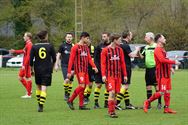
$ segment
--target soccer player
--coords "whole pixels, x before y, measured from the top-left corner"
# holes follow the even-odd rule
[[[32,73],[35,75],[35,81],[37,86],[36,91],[36,95],[38,103],[38,112],[43,112],[43,106],[46,100],[47,94],[47,87],[50,86],[51,86],[52,74],[53,68],[56,61],[56,55],[54,47],[49,43],[48,39],[48,35],[47,31],[40,31],[37,35],[40,41],[34,45],[33,45],[30,56],[30,64]],[[34,71],[33,69],[34,67]]]
[[[95,81],[94,74],[95,76],[95,72],[92,68],[91,65],[88,65],[88,71],[89,79],[89,83],[86,87],[84,91],[84,104],[88,104],[89,102],[89,98],[91,94],[93,83]],[[89,47],[90,54],[92,58],[93,61],[94,59],[94,53],[95,47],[92,45],[91,44],[92,41],[90,39],[88,43],[88,49]]]
[[[24,36],[23,37],[23,38],[25,42],[25,46],[24,48],[20,50],[16,50],[12,49],[9,51],[12,53],[20,54],[24,54],[22,67],[21,68],[19,71],[19,79],[22,84],[25,88],[27,92],[26,95],[20,97],[23,98],[31,98],[32,85],[31,74],[31,68],[29,62],[30,56],[30,52],[32,47],[32,43],[31,38],[32,40],[32,34],[29,32],[25,32]]]
[[[89,84],[88,68],[88,64],[90,64],[95,72],[99,72],[98,71],[93,61],[92,60],[88,47],[88,43],[90,35],[86,32],[82,32],[80,36],[80,41],[72,47],[70,57],[68,67],[68,71],[67,76],[70,80],[71,76],[71,70],[74,63],[74,70],[77,77],[78,83],[79,84],[75,90],[74,91],[70,98],[68,99],[67,103],[70,109],[73,110],[74,110],[73,102],[75,98],[79,95],[79,109],[82,110],[89,110],[89,108],[86,108],[84,105],[84,91],[87,84]]]
[[[57,71],[59,67],[59,62],[61,57],[61,67],[64,80],[64,89],[65,93],[64,96],[64,100],[67,101],[70,95],[72,88],[73,76],[75,75],[72,75],[72,78],[71,76],[70,81],[67,77],[67,73],[68,65],[70,54],[71,49],[73,46],[73,45],[72,41],[73,37],[72,33],[66,33],[65,39],[66,41],[60,45],[56,58],[55,69]]]
[[[138,57],[138,53],[140,49],[139,47],[136,47],[136,50],[134,51],[131,50],[129,44],[131,42],[132,38],[132,32],[128,31],[124,31],[122,34],[122,41],[120,45],[120,46],[123,50],[124,54],[124,59],[126,66],[126,70],[128,79],[125,83],[123,80],[122,85],[120,92],[117,96],[117,100],[116,109],[121,110],[122,110],[121,106],[120,105],[121,100],[124,99],[125,105],[125,109],[136,109],[136,107],[135,107],[130,103],[129,94],[128,90],[131,83],[131,76],[132,72],[131,67],[131,60],[130,58],[134,57]]]
[[[146,68],[145,75],[146,88],[147,94],[147,99],[149,99],[152,95],[152,86],[154,86],[156,91],[158,91],[157,85],[156,82],[155,67],[154,50],[155,49],[157,45],[154,41],[154,37],[155,37],[153,33],[151,32],[147,32],[145,35],[145,36],[144,40],[146,41],[148,45],[146,45],[142,53],[139,53],[141,58],[145,58],[145,64]],[[161,97],[160,99],[159,97],[158,102],[157,108],[160,109],[162,108],[161,101]],[[150,105],[149,108],[151,107]]]
[[[116,94],[119,93],[121,87],[122,73],[123,75],[123,80],[127,82],[126,66],[125,67],[124,56],[123,51],[119,45],[121,41],[121,35],[115,34],[114,34],[110,37],[111,43],[111,44],[103,49],[101,55],[101,65],[102,79],[106,84],[108,92],[109,90],[108,105],[108,112],[111,118],[116,118],[118,117],[115,112]]]
[[[150,104],[150,103],[159,98],[163,95],[164,95],[164,102],[165,104],[164,109],[164,113],[169,113],[176,114],[176,111],[173,110],[169,108],[170,104],[170,100],[171,80],[171,71],[174,72],[173,67],[172,69],[171,65],[174,64],[180,65],[180,62],[176,61],[170,60],[166,57],[166,52],[164,48],[166,41],[165,37],[161,34],[157,34],[155,38],[156,43],[157,41],[157,46],[155,50],[154,51],[154,56],[156,64],[156,77],[159,90],[159,91],[154,93],[150,98],[144,101],[144,107],[143,109],[146,114],[148,112],[148,108]]]
[[[94,107],[95,109],[100,108],[100,106],[98,102],[99,97],[101,88],[104,83],[102,80],[101,69],[101,55],[102,49],[110,44],[110,39],[109,41],[110,35],[111,34],[107,32],[103,32],[102,35],[102,40],[100,44],[96,47],[94,54],[94,61],[97,67],[97,69],[100,71],[96,74],[95,75],[95,79],[96,87],[94,91],[94,104],[95,102]],[[107,108],[108,106],[108,98],[109,94],[107,90],[105,89],[104,95],[105,97],[104,107]]]

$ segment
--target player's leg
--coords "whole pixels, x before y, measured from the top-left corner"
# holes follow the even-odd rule
[[[52,74],[48,74],[48,75],[41,76],[41,88],[40,99],[38,112],[43,112],[43,108],[46,101],[47,95],[47,86],[51,86],[52,76]]]
[[[158,100],[157,109],[161,109],[162,107],[161,97],[159,97]],[[158,85],[154,85],[156,93],[157,92],[159,91],[159,90],[157,86]]]
[[[132,70],[131,69],[127,69],[127,76],[128,80],[125,84],[125,88],[124,99],[125,105],[125,109],[135,109],[138,107],[133,106],[130,102],[130,98],[129,91],[128,90],[131,83],[131,78]]]
[[[26,90],[27,92],[27,82],[25,78],[25,70],[24,69],[20,69],[19,71],[18,78],[19,76],[19,81],[20,81]],[[26,93],[26,95],[27,95],[27,94]],[[25,96],[25,95],[24,94],[24,96]]]
[[[32,85],[31,74],[31,70],[30,66],[25,66],[25,76],[27,84],[27,97],[25,98],[31,98],[32,90]]]
[[[107,89],[105,89],[104,96],[104,108],[108,108],[108,103],[109,91],[108,93]]]
[[[69,97],[69,91],[68,93],[69,89],[69,79],[67,79],[67,67],[63,66],[62,67],[62,72],[64,80],[63,87],[64,85],[64,100],[67,101]]]
[[[169,108],[170,104],[171,94],[170,92],[171,88],[171,79],[169,78],[164,78],[163,80],[166,86],[165,89],[166,87],[166,91],[164,93],[164,102],[165,104],[164,109],[164,113],[176,114],[177,112]]]
[[[108,104],[108,112],[110,117],[113,118],[117,118],[118,117],[115,112],[115,105],[116,101],[114,100],[116,100],[115,95],[115,87],[116,89],[115,84],[115,79],[111,78],[108,78],[107,89],[109,91]]]
[[[91,81],[88,86],[87,84],[87,86],[84,91],[84,104],[88,104],[89,102],[89,98],[91,94],[92,88],[93,83]]]
[[[150,103],[159,98],[163,95],[165,90],[163,89],[166,88],[166,86],[165,88],[161,82],[162,81],[161,78],[158,82],[159,91],[154,93],[150,98],[144,101],[144,104],[143,109],[146,114],[148,112],[148,108],[150,104]]]
[[[71,110],[74,110],[73,102],[75,98],[79,95],[80,101],[79,100],[81,106],[83,101],[82,102],[82,98],[84,98],[84,96],[81,96],[84,94],[85,84],[84,85],[85,80],[84,77],[84,73],[79,73],[77,74],[78,84],[79,84],[72,94],[70,98],[68,99],[67,103],[68,105]],[[82,94],[82,95],[80,94],[81,92]]]
[[[124,99],[125,89],[125,85],[123,84],[119,93],[117,94],[116,99],[117,100],[116,107],[117,110],[122,110],[122,107],[120,105],[122,99]]]
[[[94,108],[97,109],[95,108],[100,108],[100,106],[98,102],[99,98],[102,85],[102,80],[101,71],[99,74],[98,72],[95,76],[96,88],[95,86],[94,93]]]

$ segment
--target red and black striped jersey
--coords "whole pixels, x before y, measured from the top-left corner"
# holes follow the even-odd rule
[[[127,76],[126,71],[126,66],[124,60],[124,56],[122,48],[121,48],[117,46],[114,48],[113,48],[109,46],[105,47],[102,51],[101,56],[101,70],[102,76],[112,77],[117,78],[121,78],[123,73],[123,76]]]
[[[156,47],[154,51],[154,56],[156,64],[156,77],[157,79],[166,78],[170,78],[170,74],[171,70],[170,71],[171,67],[171,64],[175,64],[175,61],[171,60],[169,60],[166,56],[166,50],[165,52],[164,48],[160,47]]]
[[[70,55],[69,63],[68,68],[68,73],[72,72],[71,71],[72,66],[74,63],[74,69],[75,73],[84,72],[86,72],[87,74],[88,70],[88,64],[89,64],[94,68],[96,67],[93,61],[92,60],[90,53],[90,52],[87,45],[83,45],[77,44],[76,45],[72,47]]]

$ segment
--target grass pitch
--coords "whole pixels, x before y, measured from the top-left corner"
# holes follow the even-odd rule
[[[20,96],[24,95],[25,91],[24,89],[17,79],[18,69],[7,69],[1,68],[0,71],[0,124],[3,125],[188,125],[188,70],[180,70],[175,73],[172,77],[172,81],[171,108],[179,112],[175,115],[169,114],[163,114],[163,109],[159,110],[156,109],[157,102],[152,103],[152,109],[146,114],[141,110],[129,110],[117,111],[119,118],[115,119],[109,118],[107,114],[107,109],[93,109],[93,94],[91,95],[90,100],[88,107],[92,108],[92,110],[88,111],[82,111],[78,110],[78,99],[74,101],[76,110],[72,112],[68,107],[66,103],[63,99],[64,94],[63,85],[62,86],[63,81],[61,71],[58,72],[54,72],[52,86],[48,88],[47,95],[47,99],[45,104],[44,113],[37,113],[37,103],[35,97],[35,84],[33,78],[33,92],[32,99],[21,99]],[[130,88],[130,93],[131,103],[137,106],[142,106],[143,102],[146,98],[146,94],[144,78],[144,70],[133,70],[132,81]],[[104,101],[104,86],[100,96],[100,104],[102,108]],[[74,87],[78,85],[75,78]],[[122,101],[122,107],[124,104]]]

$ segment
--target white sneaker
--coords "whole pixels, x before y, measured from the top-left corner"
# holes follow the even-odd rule
[[[29,95],[25,95],[20,97],[25,99],[29,98],[27,99],[31,98],[31,94],[29,97]]]

